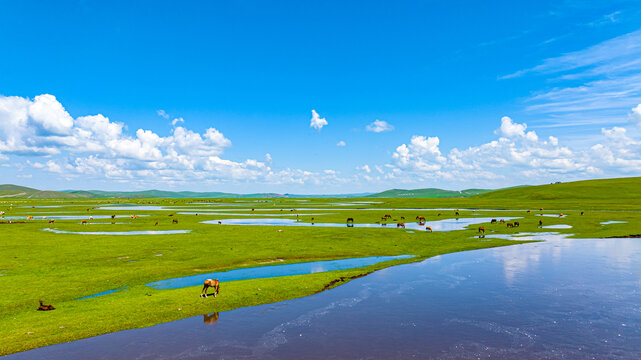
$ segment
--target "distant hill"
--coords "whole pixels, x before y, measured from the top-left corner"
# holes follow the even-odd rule
[[[423,189],[416,189],[412,190],[396,189],[389,190],[369,195],[365,197],[384,198],[440,198],[463,197],[468,197],[486,193],[493,191],[488,189],[469,189],[458,191],[446,190],[435,188],[427,188]]]
[[[609,179],[589,180],[524,187],[503,189],[494,191],[476,196],[475,199],[502,200],[509,200],[513,201],[526,200],[600,200],[616,202],[618,200],[628,203],[641,201],[641,177],[630,177],[628,178],[619,178]]]
[[[157,190],[152,190],[128,192],[109,191],[91,190],[87,191],[65,190],[64,192],[82,197],[91,198],[262,198],[283,197],[283,195],[272,193],[239,194],[219,192],[195,192],[185,191],[177,192]]]
[[[4,199],[15,198],[19,199],[30,198],[48,199],[51,198],[76,198],[79,196],[62,192],[50,191],[44,191],[27,187],[20,186],[8,184],[3,184],[5,185],[0,185],[0,199]]]

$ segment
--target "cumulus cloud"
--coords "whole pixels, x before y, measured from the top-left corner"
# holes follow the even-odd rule
[[[373,123],[369,124],[366,126],[366,130],[370,132],[380,133],[381,132],[392,131],[395,127],[385,121],[383,121],[376,119]]]
[[[335,145],[339,147],[344,147],[346,146],[346,142],[341,140],[342,141],[340,141]]]
[[[631,120],[639,125],[641,125],[641,104],[638,104],[637,106],[632,109],[630,116]]]
[[[320,131],[323,127],[327,125],[328,123],[325,118],[321,118],[319,114],[314,110],[312,110],[312,117],[310,123],[310,127],[314,128],[316,130]]]
[[[505,116],[501,118],[501,125],[499,129],[495,133],[502,135],[509,138],[517,136],[524,136],[527,126],[525,123],[521,124],[514,123],[510,117]]]
[[[175,126],[176,124],[180,122],[180,123],[184,123],[184,119],[181,117],[177,118],[176,118],[172,120],[171,124]]]

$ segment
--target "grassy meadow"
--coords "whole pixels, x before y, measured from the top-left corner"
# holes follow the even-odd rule
[[[139,328],[187,317],[307,296],[348,281],[352,278],[383,268],[448,253],[508,245],[519,245],[519,241],[478,237],[477,226],[485,226],[487,233],[510,234],[522,232],[556,231],[582,238],[641,235],[641,181],[638,177],[507,189],[465,198],[412,198],[208,199],[147,199],[125,200],[103,199],[0,199],[0,209],[6,213],[0,224],[0,335],[0,355],[8,354],[126,329]],[[170,290],[147,288],[146,283],[165,279],[240,268],[334,259],[401,254],[417,255],[413,259],[396,260],[356,269],[297,276],[223,282],[219,297],[199,298],[201,286]],[[386,213],[410,223],[420,214],[430,221],[455,218],[454,210],[435,209],[461,209],[459,217],[519,217],[520,227],[508,228],[502,223],[474,225],[464,230],[444,232],[406,231],[393,226],[369,228],[217,225],[200,223],[204,220],[260,217],[271,214],[308,222],[342,224],[350,217],[357,223],[375,223]],[[48,228],[74,232],[168,230],[191,230],[188,234],[127,236],[64,234],[42,231]],[[93,208],[116,203],[163,206],[177,210],[102,210]],[[79,215],[89,222],[84,226],[80,220],[57,220],[51,225],[42,216]],[[214,204],[209,211],[226,208],[232,214],[208,215],[200,203]],[[540,219],[545,225],[568,224],[572,229],[547,230],[537,227]],[[111,294],[82,300],[75,299],[113,289],[125,289]],[[40,299],[56,307],[55,311],[36,311]],[[127,217],[88,220],[92,216],[113,214]],[[613,220],[627,223],[604,225],[599,223]],[[566,217],[543,217],[538,214],[557,215],[562,212]],[[375,203],[344,204],[358,201],[379,201]],[[232,213],[244,213],[252,216],[237,216]]]

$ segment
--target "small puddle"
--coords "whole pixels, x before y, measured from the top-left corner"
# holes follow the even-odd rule
[[[627,221],[605,221],[607,222],[602,222],[599,224],[603,225],[616,224],[627,223]]]
[[[572,226],[564,224],[555,224],[557,225],[552,225],[544,226],[541,228],[548,229],[571,229],[572,227]]]
[[[155,231],[134,231],[112,232],[80,232],[66,231],[54,229],[43,229],[43,231],[47,231],[55,233],[64,234],[92,235],[160,235],[183,234],[190,233],[192,230],[177,230]]]
[[[356,223],[352,224],[326,223],[316,223],[300,222],[293,219],[221,219],[219,220],[210,220],[201,222],[207,224],[218,224],[220,220],[222,225],[248,225],[253,226],[257,225],[270,226],[277,226],[328,227],[355,227],[378,228],[397,228],[397,222],[391,222],[386,225],[380,224],[362,224]],[[436,221],[428,221],[424,224],[420,224],[416,222],[405,222],[405,229],[418,230],[425,230],[427,226],[431,227],[432,231],[447,231],[462,230],[471,225],[490,222],[492,218],[479,217],[477,218],[471,218],[447,219]],[[507,221],[520,218],[516,217],[507,217],[502,219]]]
[[[372,265],[378,263],[392,260],[403,259],[414,257],[414,255],[401,255],[399,256],[383,256],[312,262],[256,267],[232,270],[224,272],[216,272],[158,281],[146,284],[148,286],[158,289],[174,289],[187,287],[191,286],[202,285],[205,279],[215,278],[221,281],[230,281],[287,276],[311,274],[321,272],[350,269]]]

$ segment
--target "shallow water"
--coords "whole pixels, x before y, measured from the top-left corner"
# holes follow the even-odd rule
[[[607,222],[602,222],[599,224],[603,225],[616,224],[627,223],[627,221],[605,221]]]
[[[211,359],[244,358],[291,359],[362,358],[385,359],[426,358],[573,359],[598,358],[638,359],[641,349],[641,239],[568,239],[555,233],[530,235],[528,239],[548,239],[548,242],[472,251],[440,256],[418,263],[388,268],[329,291],[295,300],[194,317],[143,329],[130,330],[40,349],[7,357],[26,359],[112,359],[127,358],[150,359]],[[221,287],[221,297],[226,295],[224,282]],[[201,299],[214,303],[216,298]]]
[[[217,279],[221,281],[229,281],[251,279],[265,278],[308,274],[338,270],[344,270],[367,266],[386,261],[409,258],[414,257],[411,255],[401,255],[399,256],[383,256],[347,259],[278,265],[256,267],[232,270],[224,272],[216,272],[153,282],[145,285],[158,289],[174,289],[200,285],[207,279]]]
[[[47,228],[42,231],[47,231],[59,234],[66,234],[89,235],[162,235],[179,234],[183,234],[190,233],[192,230],[175,230],[153,231],[123,231],[119,232],[115,231],[103,232],[98,231],[94,232],[80,232],[66,231],[54,229],[49,229]]]
[[[91,220],[90,216],[94,219],[107,219],[111,218],[111,215],[59,215],[43,214],[35,215],[33,220],[48,220],[52,219],[57,220]],[[28,216],[13,216],[9,217],[3,217],[6,219],[19,219],[26,220]],[[115,218],[130,218],[130,215],[116,215]],[[148,215],[135,215],[141,217],[150,216]]]
[[[383,228],[397,228],[397,222],[391,222],[384,226],[380,224],[363,224],[355,223],[351,225],[335,223],[314,223],[300,222],[293,219],[222,219],[218,220],[212,220],[202,221],[202,223],[209,224],[218,224],[218,221],[222,221],[222,225],[244,225],[283,226],[324,227],[352,227]],[[433,231],[451,231],[464,229],[469,225],[490,222],[493,218],[479,217],[477,218],[469,218],[447,219],[436,221],[428,221],[420,226],[417,222],[405,222],[405,229],[420,230],[426,231],[426,226],[430,226]],[[512,217],[504,217],[506,221],[520,218]]]
[[[571,225],[563,224],[558,224],[554,225],[542,226],[543,229],[571,229],[572,227]]]

